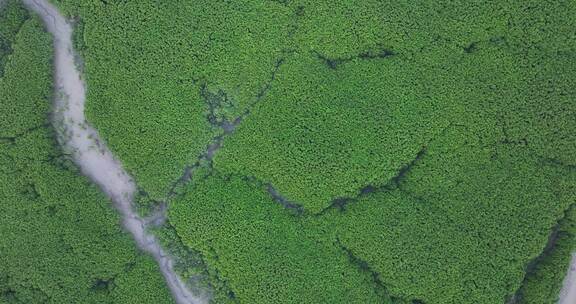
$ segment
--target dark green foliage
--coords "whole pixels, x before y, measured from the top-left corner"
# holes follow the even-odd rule
[[[421,75],[417,66],[408,61],[396,58],[354,58],[340,65],[334,70],[310,54],[295,54],[288,59],[280,69],[275,82],[264,101],[256,106],[249,117],[240,126],[234,136],[225,141],[223,148],[216,156],[215,166],[226,172],[251,175],[269,182],[289,200],[301,202],[305,208],[315,213],[329,205],[332,199],[355,195],[364,186],[385,184],[435,136],[448,124],[446,106],[454,100],[428,96],[435,90],[432,75]]]
[[[0,261],[0,303],[171,303],[171,298],[157,267],[152,259],[138,253],[129,238],[119,227],[119,219],[111,205],[97,189],[86,178],[80,177],[74,167],[59,150],[48,120],[48,114],[51,108],[52,72],[50,62],[52,55],[52,45],[48,34],[43,31],[39,20],[22,13],[16,14],[12,11],[9,15],[19,17],[13,20],[19,24],[10,38],[10,45],[13,52],[6,57],[6,67],[4,75],[0,80],[0,138]],[[10,1],[9,10],[21,10],[20,6]],[[7,22],[3,14],[10,11],[4,11],[0,16],[0,24]]]
[[[553,304],[557,303],[565,273],[569,266],[571,254],[573,251],[576,232],[576,210],[573,206],[566,213],[564,218],[558,223],[550,237],[548,246],[534,262],[531,268],[524,279],[523,286],[516,295],[517,303],[530,304]]]
[[[12,44],[16,34],[22,25],[24,21],[28,16],[27,12],[17,1],[10,1],[8,2],[0,2],[0,13],[2,17],[0,21],[0,77],[4,76],[4,71],[8,55],[12,53]]]

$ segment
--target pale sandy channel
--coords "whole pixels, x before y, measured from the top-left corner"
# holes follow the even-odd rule
[[[100,138],[96,130],[91,127],[87,122],[84,115],[84,107],[86,92],[86,86],[75,63],[75,54],[72,41],[72,27],[54,6],[46,0],[23,0],[25,5],[40,16],[43,21],[48,32],[53,36],[54,44],[54,58],[56,98],[55,103],[54,122],[64,149],[72,152],[74,160],[84,174],[100,187],[107,194],[122,217],[125,230],[130,233],[140,249],[150,254],[157,262],[171,292],[176,302],[180,304],[187,304],[206,303],[208,298],[204,295],[196,295],[191,293],[181,278],[175,273],[172,258],[166,254],[155,237],[146,231],[146,221],[135,212],[132,205],[132,200],[136,187],[132,179],[122,167],[121,163],[116,159]]]

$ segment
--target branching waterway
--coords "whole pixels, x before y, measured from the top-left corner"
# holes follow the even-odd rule
[[[75,62],[75,54],[72,41],[72,27],[53,5],[46,0],[23,0],[24,4],[39,15],[45,24],[47,31],[53,36],[54,48],[54,77],[55,84],[54,123],[59,135],[60,141],[64,149],[72,153],[75,163],[80,167],[81,171],[102,189],[109,197],[121,215],[125,229],[131,234],[139,248],[153,256],[159,267],[176,302],[180,304],[203,303],[207,302],[207,298],[202,295],[193,295],[186,286],[182,279],[175,273],[171,257],[166,254],[155,237],[147,232],[147,221],[139,216],[132,207],[132,200],[136,187],[132,179],[122,167],[120,163],[103,143],[98,134],[87,122],[84,115],[84,108],[86,88]]]

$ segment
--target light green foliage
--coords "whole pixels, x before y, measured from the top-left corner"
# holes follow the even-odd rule
[[[69,160],[56,147],[56,142],[48,120],[51,103],[52,68],[50,62],[52,55],[52,44],[48,34],[44,32],[39,20],[28,16],[18,2],[10,0],[8,10],[0,13],[0,24],[14,22],[19,24],[10,35],[6,35],[12,52],[6,58],[6,69],[0,83],[0,166],[0,303],[171,303],[171,298],[157,267],[151,258],[139,254],[127,235],[121,231],[118,218],[110,203],[86,178],[81,177]],[[16,18],[5,20],[5,13]]]
[[[0,2],[0,12],[3,16],[0,21],[0,77],[3,77],[7,56],[13,52],[12,51],[11,44],[16,34],[27,16],[27,12],[19,5],[14,0],[9,2]]]
[[[174,269],[181,278],[187,278],[189,287],[194,294],[198,295],[205,294],[213,289],[218,290],[226,286],[215,286],[219,281],[210,278],[210,274],[207,270],[201,254],[197,251],[191,249],[183,243],[175,229],[169,222],[165,222],[162,226],[149,229],[156,235],[165,251],[172,257]],[[217,297],[223,293],[216,293]]]
[[[303,228],[299,220],[293,217],[278,204],[272,201],[270,197],[264,190],[252,183],[236,177],[226,179],[216,175],[194,182],[191,186],[192,191],[176,202],[170,212],[170,216],[179,234],[183,235],[185,244],[201,251],[210,267],[217,269],[220,276],[226,280],[233,293],[231,297],[241,303],[379,303],[388,302],[373,289],[370,275],[362,272],[349,262],[347,256],[330,240],[324,240],[316,238],[317,233]]]
[[[172,182],[181,175],[185,164],[193,164],[205,148],[211,138],[221,132],[209,124],[207,119],[209,106],[200,94],[203,86],[215,93],[223,89],[233,102],[226,108],[219,108],[217,114],[230,120],[241,113],[261,90],[282,50],[282,45],[287,35],[285,21],[290,12],[281,5],[266,1],[232,1],[191,1],[179,3],[156,1],[103,2],[85,1],[60,1],[70,14],[79,14],[84,34],[76,36],[76,45],[81,45],[89,87],[87,116],[136,180],[141,188],[156,200],[165,198]]]
[[[573,163],[575,139],[573,134],[575,109],[569,96],[574,96],[568,70],[574,66],[573,52],[555,57],[556,50],[550,51],[543,63],[541,57],[526,57],[523,49],[516,45],[524,35],[514,28],[508,33],[501,26],[504,21],[491,19],[508,17],[504,12],[519,8],[512,6],[498,10],[496,17],[490,12],[496,8],[484,7],[480,19],[486,18],[497,28],[483,31],[470,24],[468,34],[445,32],[445,21],[458,14],[450,11],[430,11],[428,18],[438,25],[406,24],[406,32],[441,37],[416,51],[413,47],[424,43],[419,40],[380,39],[382,45],[368,46],[357,53],[344,54],[328,49],[305,48],[290,57],[280,69],[270,91],[239,128],[235,136],[227,140],[215,160],[216,167],[226,172],[250,175],[271,183],[288,199],[300,202],[312,212],[318,212],[336,198],[355,195],[365,185],[383,185],[447,124],[466,124],[488,144],[498,140],[510,142],[530,142],[530,149],[542,151],[539,155]],[[368,15],[382,14],[381,18],[395,20],[396,15],[386,7],[386,13],[373,8]],[[349,34],[348,43],[342,41],[347,35],[335,30],[341,45],[355,45],[356,36]],[[302,30],[312,41],[315,35]],[[541,103],[545,98],[552,99],[553,103]],[[462,25],[473,19],[456,23]],[[553,116],[555,124],[548,122]]]
[[[336,250],[340,246],[351,252],[364,268],[368,267],[386,289],[388,301],[423,303],[497,303],[513,296],[523,283],[526,269],[532,277],[531,263],[536,260],[540,266],[541,253],[548,240],[550,232],[559,220],[564,230],[566,226],[564,211],[576,198],[576,173],[518,150],[508,145],[483,146],[480,140],[464,126],[451,126],[438,138],[432,141],[421,156],[394,188],[363,195],[345,207],[344,212],[333,209],[321,216],[305,216],[295,217],[285,210],[249,178],[223,177],[217,173],[204,179],[201,171],[183,197],[174,202],[170,216],[186,244],[203,252],[209,265],[218,269],[241,303],[243,295],[249,295],[249,302],[259,302],[264,297],[236,284],[237,280],[256,288],[287,276],[277,272],[286,263],[294,263],[293,270],[315,268],[307,263],[311,258],[301,254],[309,250],[317,250],[321,243],[331,249],[322,253],[322,258],[330,261],[343,252]],[[545,262],[539,269],[539,277],[532,278],[524,288],[528,291],[523,298],[526,303],[539,303],[539,299],[554,299],[573,243],[563,234],[563,241],[550,257],[544,256]],[[276,298],[266,298],[263,302],[331,302],[307,297],[300,288],[297,299],[281,294]],[[297,248],[278,262],[275,256],[289,250],[291,235],[300,239]],[[300,281],[317,282],[308,272],[298,275]],[[365,303],[370,301],[344,297],[339,299],[347,303]],[[254,233],[261,228],[267,233]],[[270,269],[260,269],[271,263]],[[273,297],[275,293],[271,291],[266,296]],[[346,276],[352,283],[356,278]],[[281,246],[273,246],[279,239]],[[545,280],[552,275],[553,281]]]
[[[576,1],[351,1],[273,0],[245,1],[58,1],[66,12],[82,21],[75,39],[85,59],[89,92],[88,116],[148,196],[141,200],[152,204],[165,196],[186,165],[193,164],[213,137],[224,133],[219,125],[243,114],[239,127],[224,137],[212,163],[193,172],[191,185],[180,185],[185,193],[170,204],[170,223],[176,228],[163,236],[181,252],[201,252],[216,302],[362,303],[395,301],[409,303],[502,303],[512,298],[521,303],[554,302],[574,243],[572,233],[576,156],[575,53]],[[264,190],[269,183],[286,201],[303,206],[301,215],[286,210]],[[557,229],[559,238],[549,238]]]
[[[393,294],[418,298],[425,303],[497,303],[514,294],[520,286],[528,263],[539,255],[548,241],[548,235],[576,196],[576,188],[568,186],[576,180],[575,173],[564,177],[562,170],[542,164],[537,159],[509,147],[483,147],[476,136],[456,126],[431,144],[426,153],[408,173],[394,192],[374,193],[349,205],[344,214],[333,212],[328,224],[335,228],[341,241],[382,275],[384,282],[391,282],[390,290]]]

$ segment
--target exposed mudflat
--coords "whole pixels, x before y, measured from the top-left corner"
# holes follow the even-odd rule
[[[572,304],[576,303],[576,254],[573,253],[571,262],[569,267],[568,272],[564,280],[563,286],[559,298],[559,304]]]
[[[126,230],[131,234],[139,248],[153,256],[159,265],[167,284],[177,303],[181,304],[198,303],[206,303],[208,298],[204,295],[195,295],[190,292],[184,283],[174,271],[172,258],[166,254],[155,237],[146,231],[147,221],[139,216],[132,207],[132,200],[136,187],[133,181],[100,138],[97,132],[87,122],[84,115],[84,108],[86,88],[75,62],[75,55],[72,42],[72,27],[53,5],[46,0],[22,0],[27,7],[38,14],[45,24],[47,30],[54,38],[55,97],[54,123],[59,135],[59,139],[64,148],[72,153],[75,163],[80,167],[81,171],[101,188],[108,195],[123,218],[123,224]]]

